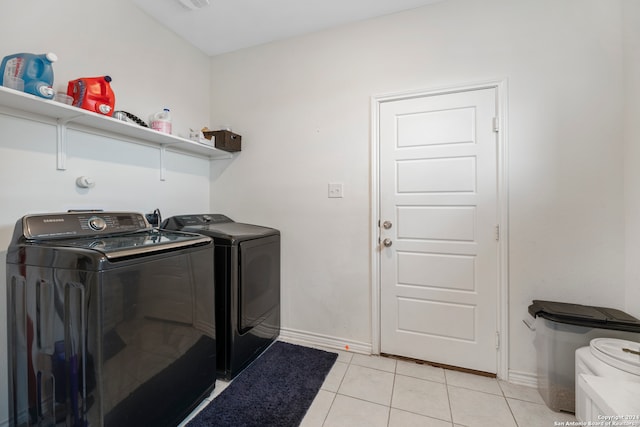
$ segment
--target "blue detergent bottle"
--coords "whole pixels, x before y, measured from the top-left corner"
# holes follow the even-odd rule
[[[0,66],[0,85],[8,86],[8,81],[14,79],[22,79],[24,83],[24,92],[44,98],[48,99],[52,99],[55,93],[52,87],[54,77],[52,63],[57,61],[57,56],[53,53],[40,54],[18,53],[4,57]]]

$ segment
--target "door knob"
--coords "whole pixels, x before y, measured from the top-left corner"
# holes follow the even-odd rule
[[[392,246],[392,240],[388,238],[387,238],[382,241],[384,242],[382,242],[385,247],[389,247]]]
[[[392,223],[389,221],[384,221],[382,225],[384,229],[390,229],[392,227]]]

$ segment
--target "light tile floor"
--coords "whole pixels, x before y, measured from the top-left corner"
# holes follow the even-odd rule
[[[573,415],[553,412],[545,405],[536,388],[516,385],[495,379],[384,357],[360,355],[344,351],[327,350],[338,353],[338,358],[302,422],[301,427],[455,427],[465,426],[470,427],[541,427],[567,425],[569,421],[577,421]],[[215,391],[191,416],[203,408],[229,384],[218,380]],[[185,425],[189,418],[181,426]]]

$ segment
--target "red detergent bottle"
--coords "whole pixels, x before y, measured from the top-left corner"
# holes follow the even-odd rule
[[[0,85],[11,87],[10,82],[17,80],[23,80],[23,91],[43,98],[50,99],[54,97],[54,91],[52,88],[54,78],[52,65],[58,58],[54,53],[40,54],[40,55],[28,53],[18,53],[4,57],[0,65]]]
[[[112,80],[110,76],[101,76],[99,77],[87,77],[69,81],[67,90],[67,94],[73,98],[73,105],[80,108],[108,116],[112,116],[115,103],[115,95],[109,84]]]

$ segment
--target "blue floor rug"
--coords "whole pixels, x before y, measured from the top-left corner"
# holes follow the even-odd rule
[[[234,379],[226,389],[188,423],[186,427],[205,427],[222,426],[245,427],[266,427],[270,426],[289,427],[298,426],[315,397],[336,359],[338,354],[277,341],[249,366]]]

